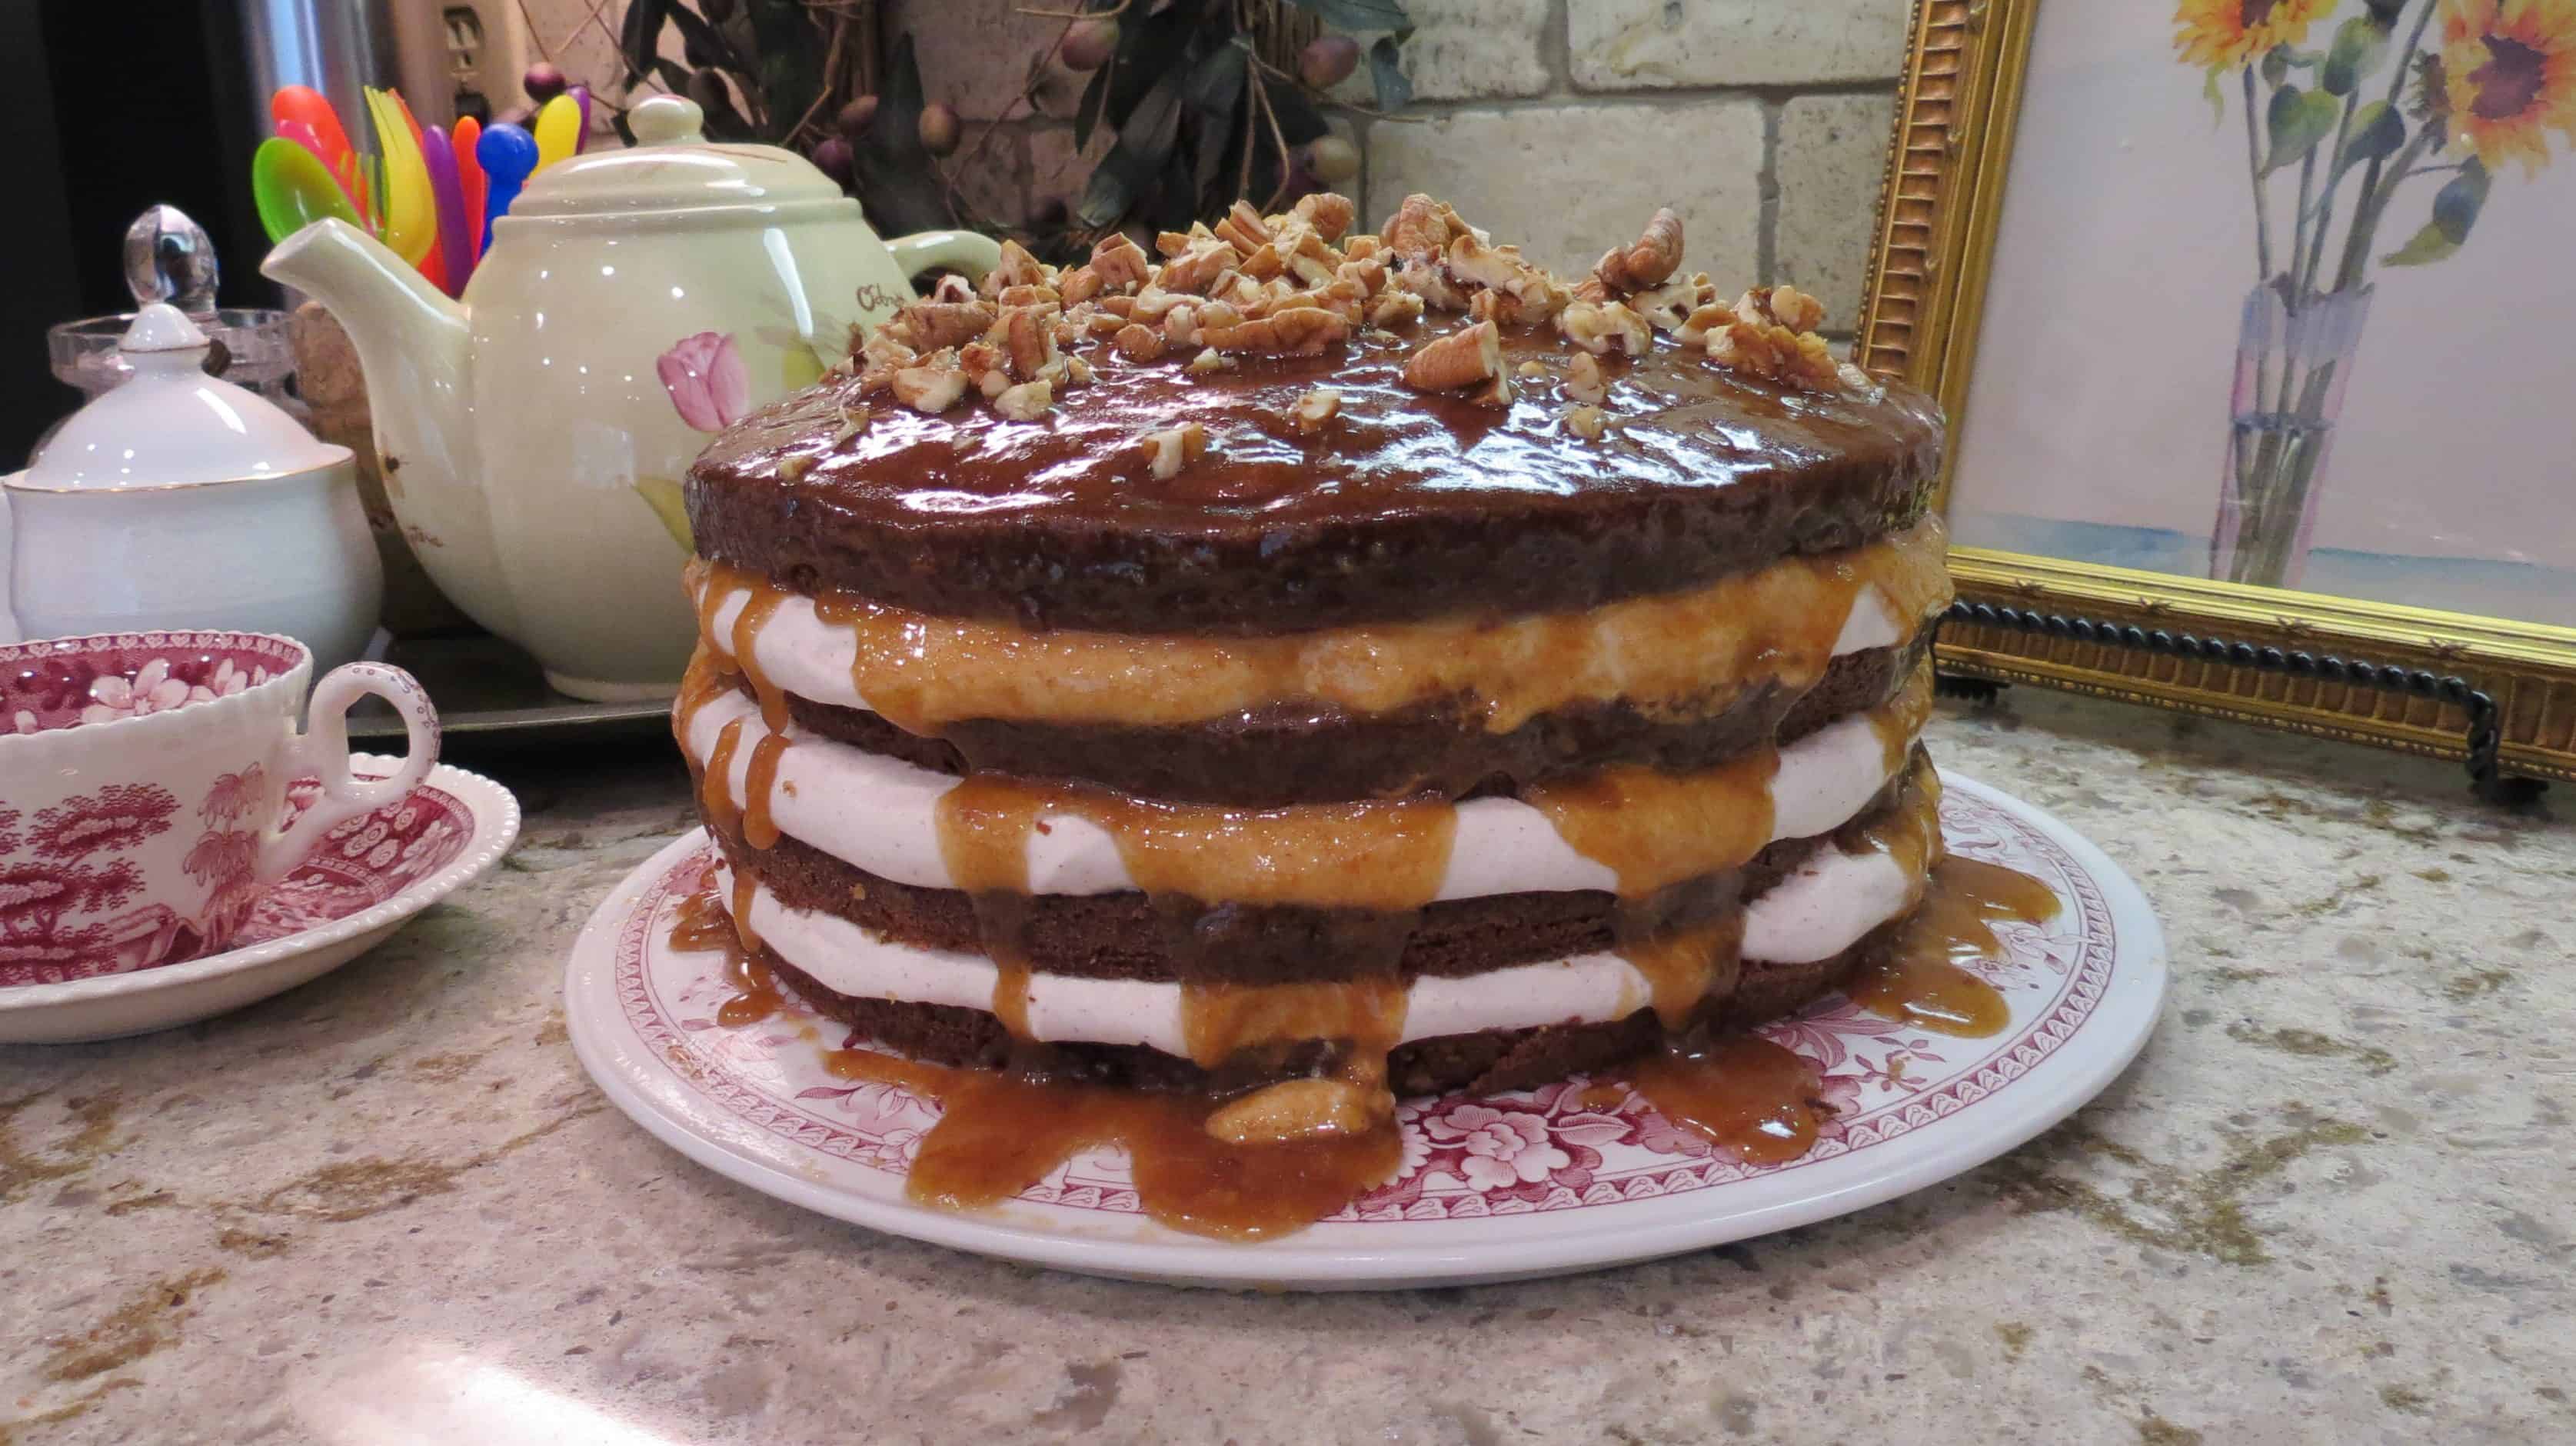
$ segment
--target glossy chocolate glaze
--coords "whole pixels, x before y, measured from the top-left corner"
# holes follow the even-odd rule
[[[1463,319],[1436,315],[1394,333],[1364,333],[1322,358],[1241,358],[1235,370],[1189,377],[1177,358],[1130,364],[1104,344],[1077,344],[1096,380],[1058,391],[1054,412],[1034,422],[1006,422],[974,398],[931,416],[833,380],[757,413],[720,435],[692,467],[687,492],[699,551],[806,593],[836,589],[927,613],[1119,632],[1279,632],[1452,614],[1557,612],[1698,584],[1781,556],[1850,548],[1915,520],[1938,468],[1941,427],[1931,401],[1904,386],[1810,393],[1730,371],[1665,338],[1635,363],[1610,357],[1612,432],[1590,441],[1566,431],[1564,379],[1575,351],[1550,330],[1505,334],[1516,399],[1508,409],[1407,389],[1398,378],[1408,354]],[[1190,420],[1208,428],[1208,453],[1166,481],[1153,478],[1137,436]],[[1300,395],[1322,385],[1341,392],[1341,414],[1312,436],[1299,434],[1290,413]],[[870,424],[838,446],[844,403],[871,407]]]

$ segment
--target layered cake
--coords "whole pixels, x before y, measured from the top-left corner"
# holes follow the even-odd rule
[[[1667,211],[1583,277],[1552,276],[1431,199],[1412,197],[1378,234],[1354,233],[1349,202],[1323,196],[1140,245],[1116,235],[1064,270],[1007,246],[1002,269],[909,306],[822,384],[724,432],[687,479],[701,644],[674,721],[722,859],[717,898],[754,963],[864,1041],[911,1060],[1209,1100],[1208,1129],[1237,1142],[1370,1130],[1400,1093],[1517,1087],[1636,1060],[1784,1014],[1844,985],[1921,899],[1938,852],[1937,782],[1915,742],[1929,705],[1929,622],[1949,598],[1941,526],[1925,509],[1942,430],[1926,398],[1835,362],[1814,300],[1785,286],[1733,293],[1683,269],[1680,221]]]

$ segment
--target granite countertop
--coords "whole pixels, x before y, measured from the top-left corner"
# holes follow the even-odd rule
[[[2473,802],[2454,767],[2019,689],[1998,706],[1945,705],[1931,735],[1939,760],[2044,806],[2100,842],[2158,902],[2177,974],[2163,1026],[2129,1074],[2062,1128],[1957,1180],[1841,1220],[1664,1262],[1524,1285],[1323,1297],[1240,1296],[1085,1280],[886,1238],[775,1202],[687,1163],[605,1104],[570,1053],[558,1000],[565,949],[604,890],[689,821],[683,772],[660,746],[466,759],[521,791],[528,828],[506,865],[324,981],[204,1026],[101,1046],[0,1049],[0,1442],[99,1441],[1159,1441],[1475,1443],[1674,1440],[2517,1441],[2576,1437],[2570,1034],[2576,1019],[2576,826]]]

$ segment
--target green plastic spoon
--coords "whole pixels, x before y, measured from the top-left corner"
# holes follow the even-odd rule
[[[333,216],[364,228],[340,187],[311,151],[280,136],[263,141],[254,152],[252,179],[256,209],[272,243],[317,220]]]

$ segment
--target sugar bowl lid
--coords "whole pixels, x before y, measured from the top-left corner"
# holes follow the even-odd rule
[[[141,308],[120,342],[120,356],[133,373],[126,383],[99,395],[66,420],[21,474],[7,478],[6,487],[22,492],[123,492],[286,476],[339,465],[352,457],[348,448],[322,443],[271,400],[202,371],[210,342],[179,307],[157,301]]]
[[[535,174],[511,206],[508,219],[635,215],[656,212],[845,201],[844,192],[808,160],[782,148],[755,144],[709,143],[703,135],[703,108],[686,98],[662,94],[640,101],[626,116],[638,144],[627,149],[604,149],[569,157]]]

